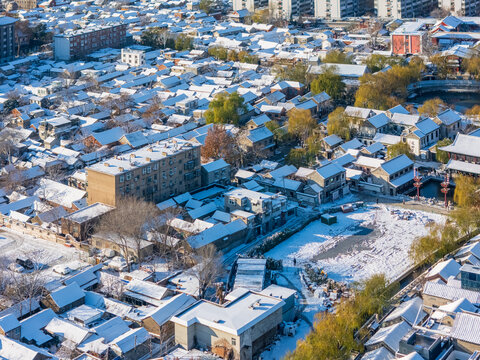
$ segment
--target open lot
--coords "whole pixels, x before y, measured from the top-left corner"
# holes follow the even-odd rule
[[[314,222],[266,254],[276,259],[283,259],[286,264],[292,264],[293,259],[297,259],[297,266],[308,263],[324,269],[332,279],[339,281],[358,281],[378,273],[384,273],[392,280],[398,277],[412,265],[408,253],[411,243],[416,237],[427,234],[428,230],[427,224],[432,221],[441,223],[445,220],[444,216],[428,212],[407,210],[384,204],[368,204],[352,213],[336,213],[338,223],[328,226],[319,220]]]

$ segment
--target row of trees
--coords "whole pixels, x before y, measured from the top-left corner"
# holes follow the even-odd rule
[[[218,60],[229,61],[238,61],[244,63],[254,64],[258,64],[259,60],[257,56],[249,54],[248,52],[243,50],[241,51],[229,50],[226,48],[218,46],[208,48],[208,54]]]
[[[178,50],[178,51],[191,50],[193,47],[193,38],[185,34],[181,34],[175,37],[167,28],[163,27],[153,27],[146,30],[142,33],[140,41],[142,45],[151,47],[155,49],[164,49],[168,48]]]
[[[395,65],[390,69],[386,71],[373,74],[366,74],[360,78],[360,85],[355,95],[355,106],[375,109],[386,110],[397,105],[405,100],[407,93],[406,86],[412,82],[420,80],[421,73],[424,68],[423,62],[418,58],[413,58],[407,66]]]
[[[431,263],[444,256],[457,248],[459,236],[470,236],[472,232],[480,227],[480,180],[470,176],[460,175],[455,178],[455,186],[454,198],[457,208],[449,214],[449,216],[444,224],[437,224],[431,225],[427,235],[415,239],[410,248],[410,256],[415,263],[420,263],[424,262]]]
[[[357,285],[354,291],[356,294],[349,299],[342,302],[336,309],[335,313],[326,312],[318,315],[318,320],[314,325],[313,331],[303,340],[298,342],[297,347],[294,352],[287,355],[286,359],[293,360],[328,359],[350,359],[352,351],[358,351],[362,350],[362,344],[356,340],[355,334],[365,321],[372,315],[377,313],[381,315],[391,297],[396,289],[396,286],[389,286],[386,277],[382,274],[373,276],[367,280]]]

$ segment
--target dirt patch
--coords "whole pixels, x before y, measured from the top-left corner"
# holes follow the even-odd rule
[[[368,240],[379,236],[380,232],[376,229],[370,227],[358,226],[358,232],[354,235],[348,236],[343,238],[343,240],[337,241],[334,246],[322,252],[315,256],[312,260],[316,262],[317,261],[335,257],[341,254],[352,252],[358,252],[364,250],[368,250],[372,248],[368,244]]]

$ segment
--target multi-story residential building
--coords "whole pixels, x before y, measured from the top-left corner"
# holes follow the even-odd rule
[[[157,203],[179,194],[196,189],[201,186],[200,173],[200,145],[187,141],[174,138],[150,145],[120,156],[116,156],[91,166],[87,168],[87,180],[88,204],[99,202],[109,205],[115,206],[118,199],[124,196],[134,195],[149,201],[153,201]]]
[[[0,62],[9,61],[13,59],[15,55],[15,36],[14,34],[15,30],[14,25],[17,20],[10,17],[5,16],[0,18]]]
[[[393,18],[397,19],[427,17],[433,9],[437,8],[438,4],[438,0],[375,0],[374,5],[378,17],[385,18]]]
[[[285,19],[290,19],[294,17],[313,15],[314,9],[314,0],[269,0],[269,7],[273,15]]]
[[[336,19],[359,16],[363,14],[367,8],[366,1],[360,0],[314,0],[314,15],[319,18]]]
[[[95,26],[68,32],[54,36],[54,43],[55,59],[68,61],[81,58],[97,50],[105,48],[116,48],[123,47],[126,43],[126,24],[116,24],[112,25]]]
[[[37,8],[37,0],[17,0],[14,2],[16,2],[19,8],[25,10],[29,10]]]
[[[264,8],[268,6],[268,0],[233,0],[233,10],[236,11],[240,10],[245,9],[252,13],[259,9],[260,8]]]
[[[277,226],[285,222],[287,211],[287,200],[285,196],[278,194],[272,195],[258,192],[242,188],[237,188],[224,194],[225,207],[226,211],[231,212],[238,210],[243,210],[255,214],[254,232],[258,234],[261,233],[266,233],[273,230]]]
[[[465,16],[472,17],[480,15],[480,0],[438,0],[438,6],[458,16]]]
[[[121,61],[124,63],[128,64],[133,67],[141,66],[145,64],[145,51],[132,48],[123,48],[121,51]]]

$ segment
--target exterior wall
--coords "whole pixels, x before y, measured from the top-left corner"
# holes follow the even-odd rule
[[[173,322],[169,321],[161,325],[157,324],[151,317],[149,317],[142,320],[142,325],[149,333],[153,334],[162,342],[164,342],[171,338],[175,336],[175,327]]]
[[[391,36],[392,40],[392,52],[397,55],[420,54],[422,53],[422,35],[396,35],[394,34]]]
[[[99,237],[93,236],[91,240],[91,245],[96,247],[100,249],[110,249],[115,251],[119,255],[124,256],[122,248],[116,243]],[[155,244],[151,243],[146,246],[140,249],[140,257],[144,258],[152,254],[154,250],[154,245]],[[130,256],[136,258],[137,256],[137,248],[128,248],[128,252]]]
[[[15,41],[14,34],[15,30],[14,27],[14,23],[10,23],[12,24],[8,24],[0,26],[0,62],[9,61],[13,59],[15,55]]]
[[[130,65],[131,66],[140,66],[145,64],[145,53],[144,51],[134,50],[126,48],[121,50],[121,60],[122,62]]]
[[[208,186],[212,184],[217,183],[226,185],[226,184],[230,183],[230,165],[223,168],[214,171],[208,172],[203,168],[201,168],[201,183],[203,187]]]
[[[26,10],[35,9],[37,6],[37,1],[35,0],[16,0],[16,2],[19,7],[20,8]]]
[[[271,343],[277,331],[277,327],[282,321],[282,308],[279,308],[268,317],[260,321],[238,336],[204,325],[197,323],[187,328],[179,324],[175,324],[175,342],[187,349],[191,349],[195,347],[211,348],[217,344],[226,343],[234,350],[234,358],[240,360],[248,360],[257,355],[262,351],[266,344]]]
[[[87,201],[89,205],[98,202],[113,206],[121,196],[135,195],[148,201],[152,201],[157,203],[179,194],[196,189],[201,186],[200,169],[200,148],[199,146],[175,154],[141,167],[117,175],[109,174],[87,168],[87,187],[88,197]]]
[[[458,350],[466,352],[471,354],[472,353],[476,351],[480,351],[480,344],[476,344],[470,343],[463,341],[455,339],[455,348]]]
[[[81,31],[81,30],[71,34],[58,35],[54,37],[55,51],[55,60],[64,60],[66,61],[81,58],[99,49],[110,47],[117,48],[125,45],[126,39],[126,25],[124,24],[101,28]]]

